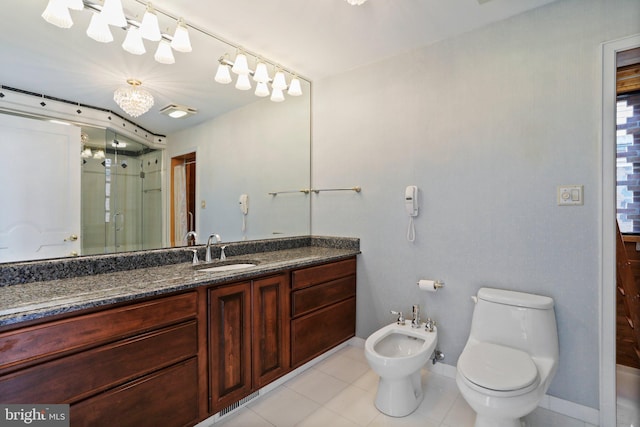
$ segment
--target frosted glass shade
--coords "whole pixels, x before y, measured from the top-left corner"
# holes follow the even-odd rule
[[[249,79],[248,74],[239,74],[236,83],[235,87],[240,90],[247,90],[251,89],[251,84]]]
[[[276,102],[281,102],[285,100],[282,90],[274,87],[272,91],[272,94],[270,100]]]
[[[122,44],[123,49],[131,54],[140,55],[144,54],[146,51],[143,41],[138,28],[131,26],[128,31],[124,41]]]
[[[266,82],[258,82],[256,87],[255,94],[256,96],[263,97],[269,96],[270,93]]]
[[[295,77],[291,80],[288,91],[287,93],[291,96],[298,96],[302,95],[302,93],[300,81],[297,77]]]
[[[158,45],[158,47],[154,56],[155,60],[160,63],[165,64],[175,64],[175,59],[171,47],[168,41],[164,40],[161,40]]]
[[[231,69],[232,72],[239,75],[248,75],[250,72],[248,67],[248,63],[246,55],[242,53],[238,53],[235,59],[233,67]]]
[[[152,41],[160,41],[162,36],[161,35],[159,27],[157,16],[150,3],[148,4],[147,9],[144,14],[140,27],[140,34],[142,38]]]
[[[88,27],[86,33],[89,37],[99,42],[108,43],[113,41],[113,36],[108,25],[105,21],[103,16],[98,13],[93,13]]]
[[[273,82],[272,83],[272,87],[281,91],[286,89],[288,87],[287,86],[284,74],[282,71],[278,70],[274,76]]]
[[[256,69],[253,78],[254,81],[258,82],[265,83],[269,81],[269,77],[267,67],[265,63],[263,62],[258,62],[256,66]]]
[[[73,24],[66,1],[67,0],[49,0],[47,6],[41,16],[48,22],[52,24],[61,28],[70,28]]]
[[[66,0],[67,4],[67,7],[72,10],[83,10],[84,8],[84,4],[82,0]]]
[[[223,84],[227,84],[231,82],[232,80],[230,73],[229,66],[225,64],[219,64],[214,80],[219,83]]]
[[[107,23],[114,26],[125,28],[127,24],[126,18],[124,14],[122,5],[121,0],[105,0],[101,13],[104,17]]]
[[[175,50],[179,52],[191,52],[192,48],[189,35],[188,30],[184,22],[181,17],[178,21],[176,29],[171,43],[171,47]]]

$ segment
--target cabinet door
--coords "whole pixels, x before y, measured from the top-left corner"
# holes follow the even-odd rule
[[[253,366],[254,388],[259,388],[288,372],[290,363],[289,338],[289,324],[288,309],[289,293],[287,276],[279,275],[254,281],[253,286]]]
[[[217,412],[222,409],[249,394],[252,388],[251,361],[251,342],[250,338],[251,330],[251,282],[244,282],[210,290],[209,298],[210,310],[209,329],[210,333],[209,342],[210,349],[209,353],[211,370],[210,386],[212,411]]]

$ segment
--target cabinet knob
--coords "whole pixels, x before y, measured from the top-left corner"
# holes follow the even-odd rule
[[[76,241],[78,240],[78,236],[74,234],[71,235],[67,238],[64,239],[64,241]]]

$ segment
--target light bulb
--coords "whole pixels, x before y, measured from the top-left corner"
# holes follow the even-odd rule
[[[232,82],[232,77],[231,79],[229,67],[227,64],[223,64],[221,63],[218,67],[214,80],[219,83],[223,84],[227,84],[231,82]]]
[[[139,55],[143,55],[146,51],[143,41],[138,28],[131,26],[128,31],[124,41],[122,44],[123,49],[132,54]]]
[[[269,96],[269,90],[266,82],[258,82],[256,87],[255,94],[256,96],[263,97]]]
[[[242,53],[238,53],[235,59],[234,64],[230,71],[240,75],[248,75],[249,73],[248,63],[246,55]]]
[[[267,67],[265,63],[263,62],[258,62],[256,66],[255,72],[253,78],[254,81],[258,82],[265,83],[269,81],[269,77]]]
[[[152,3],[148,3],[147,8],[144,14],[140,27],[140,33],[142,38],[152,41],[160,41],[162,37],[160,31],[157,16],[151,4]]]
[[[291,96],[298,96],[302,95],[302,93],[300,81],[298,78],[294,76],[291,81],[289,87],[288,91],[287,93]]]
[[[155,60],[160,63],[165,64],[175,64],[175,59],[173,55],[171,47],[168,41],[164,40],[161,40],[158,45],[158,47],[154,56]]]
[[[274,87],[272,91],[272,94],[270,100],[276,102],[281,102],[285,100],[282,90]]]
[[[240,90],[247,90],[251,89],[251,84],[249,79],[248,74],[239,74],[236,83],[235,87]]]
[[[188,31],[187,27],[182,18],[181,17],[178,21],[175,32],[173,38],[171,42],[171,47],[175,50],[179,52],[191,52],[192,48]]]
[[[113,37],[108,25],[105,21],[103,16],[98,13],[93,13],[90,22],[89,26],[86,32],[87,36],[99,42],[106,43],[113,41]]]
[[[70,28],[73,24],[66,1],[67,0],[49,0],[47,6],[41,16],[48,22],[52,24],[61,28]]]
[[[272,81],[272,86],[274,89],[278,89],[281,91],[286,89],[287,87],[284,74],[281,70],[278,70],[274,76],[273,83]]]

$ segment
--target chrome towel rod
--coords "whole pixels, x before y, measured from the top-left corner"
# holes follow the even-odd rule
[[[317,194],[320,192],[325,191],[353,191],[358,193],[362,191],[360,186],[354,186],[356,187],[346,188],[342,188],[322,189],[311,189],[311,191]]]
[[[309,189],[293,190],[287,191],[269,192],[268,195],[275,196],[279,194],[294,193],[301,193],[308,194],[311,192],[318,194],[318,193],[326,191],[353,191],[358,193],[361,192],[361,187],[359,186],[348,188],[343,188],[321,189]]]
[[[269,192],[268,195],[275,196],[277,196],[278,194],[297,193],[301,193],[308,194],[313,190],[307,189],[301,189],[299,190],[282,191],[274,192]]]

